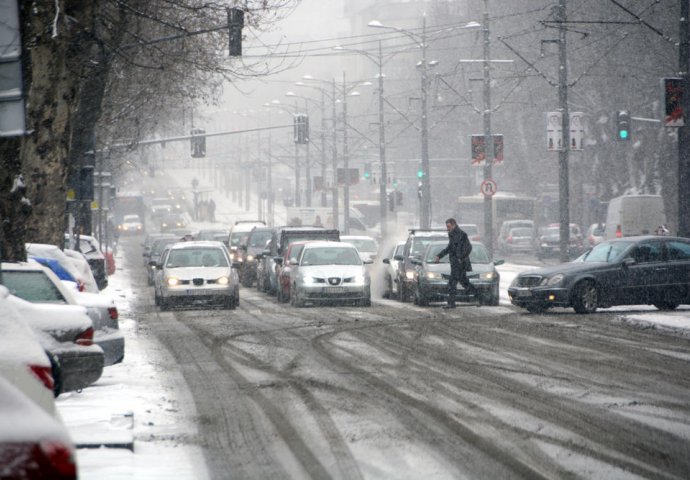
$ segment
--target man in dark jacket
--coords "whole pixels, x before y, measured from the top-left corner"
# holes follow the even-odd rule
[[[448,283],[448,304],[443,308],[455,308],[455,300],[458,282],[462,285],[464,289],[477,298],[477,293],[476,289],[467,278],[466,273],[472,270],[471,264],[469,258],[472,248],[472,246],[466,233],[460,229],[453,217],[445,221],[448,232],[449,240],[448,246],[441,251],[435,258],[435,262],[439,262],[445,255],[449,255],[451,270],[451,274]]]

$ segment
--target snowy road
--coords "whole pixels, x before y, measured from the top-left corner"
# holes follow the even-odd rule
[[[252,289],[243,289],[241,305],[236,311],[210,310],[158,311],[146,294],[135,298],[139,326],[147,329],[169,352],[192,393],[198,417],[198,436],[211,478],[562,478],[576,476],[591,478],[690,478],[690,339],[617,321],[616,311],[584,316],[564,311],[535,317],[510,307],[463,307],[451,312],[380,300],[370,308],[292,308]],[[123,255],[139,266],[141,256],[136,241],[123,242]],[[141,268],[132,271],[132,288],[146,291],[145,274]]]

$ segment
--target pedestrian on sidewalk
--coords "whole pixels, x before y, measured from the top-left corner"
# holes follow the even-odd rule
[[[449,241],[448,246],[441,251],[434,260],[437,264],[445,255],[449,255],[451,270],[451,274],[449,279],[447,288],[448,298],[447,304],[442,308],[456,308],[455,300],[457,292],[457,283],[459,282],[467,292],[477,298],[477,290],[471,283],[467,277],[467,272],[472,271],[472,267],[469,257],[472,250],[472,246],[466,233],[460,229],[454,217],[446,220],[446,227],[448,231]]]

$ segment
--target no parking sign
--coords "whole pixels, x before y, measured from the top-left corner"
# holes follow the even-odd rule
[[[497,191],[497,187],[496,182],[491,179],[485,179],[480,186],[480,191],[484,196],[489,197],[493,196]]]

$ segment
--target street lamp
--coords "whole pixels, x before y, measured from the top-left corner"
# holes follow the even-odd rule
[[[368,27],[393,30],[401,33],[407,36],[421,48],[422,57],[417,66],[421,72],[421,169],[422,175],[421,179],[420,224],[421,229],[429,229],[431,225],[432,210],[430,180],[429,152],[428,147],[428,119],[427,104],[428,82],[428,71],[429,67],[435,67],[438,63],[437,61],[427,62],[426,52],[427,48],[426,14],[422,16],[422,31],[421,35],[408,30],[397,27],[384,25],[379,20],[373,20],[368,23]],[[468,28],[480,26],[477,22],[470,22],[460,27],[451,27],[451,29],[456,28]]]

